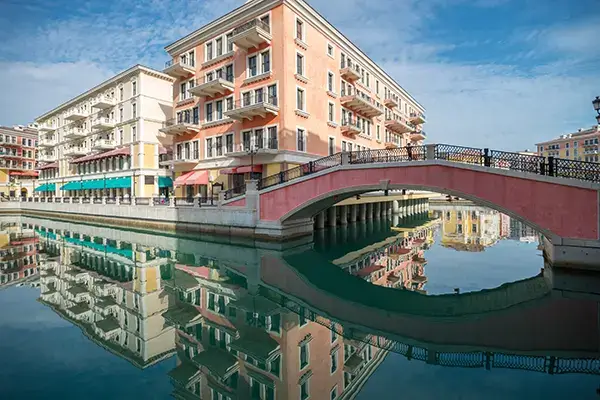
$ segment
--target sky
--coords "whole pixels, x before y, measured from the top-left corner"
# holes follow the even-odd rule
[[[428,141],[514,151],[534,148],[535,143],[595,125],[595,114],[590,101],[600,93],[600,0],[308,0],[310,4],[384,69],[426,108]],[[115,74],[138,63],[161,70],[168,57],[165,46],[242,4],[245,0],[138,0],[134,2],[118,0],[71,1],[67,0],[0,0],[0,125],[24,124]]]

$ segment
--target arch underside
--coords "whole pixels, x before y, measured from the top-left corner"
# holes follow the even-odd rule
[[[382,191],[382,185],[360,185],[356,186],[352,186],[328,192],[309,200],[284,215],[280,220],[281,224],[301,219],[312,218],[323,211],[346,199],[369,192]],[[507,215],[512,218],[520,221],[530,226],[542,234],[550,241],[560,240],[559,236],[511,210],[496,204],[480,198],[472,194],[449,188],[427,185],[401,184],[395,184],[389,183],[385,188],[389,190],[420,190],[447,194],[474,202],[478,205],[487,207]]]

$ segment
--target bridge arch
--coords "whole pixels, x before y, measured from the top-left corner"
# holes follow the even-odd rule
[[[365,192],[387,189],[419,189],[451,194],[504,213],[535,228],[555,244],[560,244],[562,239],[567,238],[598,241],[600,217],[598,188],[593,183],[543,176],[508,170],[491,170],[478,166],[437,161],[416,162],[358,165],[342,165],[288,182],[259,192],[260,220],[277,222],[283,225],[293,221],[311,217],[340,201]]]

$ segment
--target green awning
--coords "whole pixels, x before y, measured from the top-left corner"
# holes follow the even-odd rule
[[[82,188],[82,182],[80,181],[73,181],[67,183],[60,188],[60,190],[81,190]]]
[[[94,180],[87,180],[83,181],[83,185],[82,188],[85,189],[91,189],[89,190],[96,189],[104,189],[105,187],[105,180],[103,179],[96,179]]]
[[[159,176],[158,179],[158,184],[159,188],[167,187],[171,187],[173,186],[173,182],[171,177]]]
[[[34,189],[35,192],[52,192],[56,190],[56,184],[54,183],[50,183],[52,184],[43,184]]]
[[[120,177],[116,178],[106,179],[106,188],[109,189],[123,189],[130,188],[131,186],[131,177]]]

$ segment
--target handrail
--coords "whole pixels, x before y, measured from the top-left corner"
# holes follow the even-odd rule
[[[258,183],[258,189],[261,190],[294,180],[304,176],[343,164],[359,164],[424,161],[429,159],[476,165],[497,169],[511,170],[555,177],[575,179],[600,183],[600,163],[563,159],[495,150],[468,147],[443,144],[400,147],[392,149],[365,150],[349,152],[342,152],[318,159],[288,170],[262,178]],[[246,184],[225,191],[225,199],[231,199],[245,194]],[[433,151],[428,156],[430,147]]]

